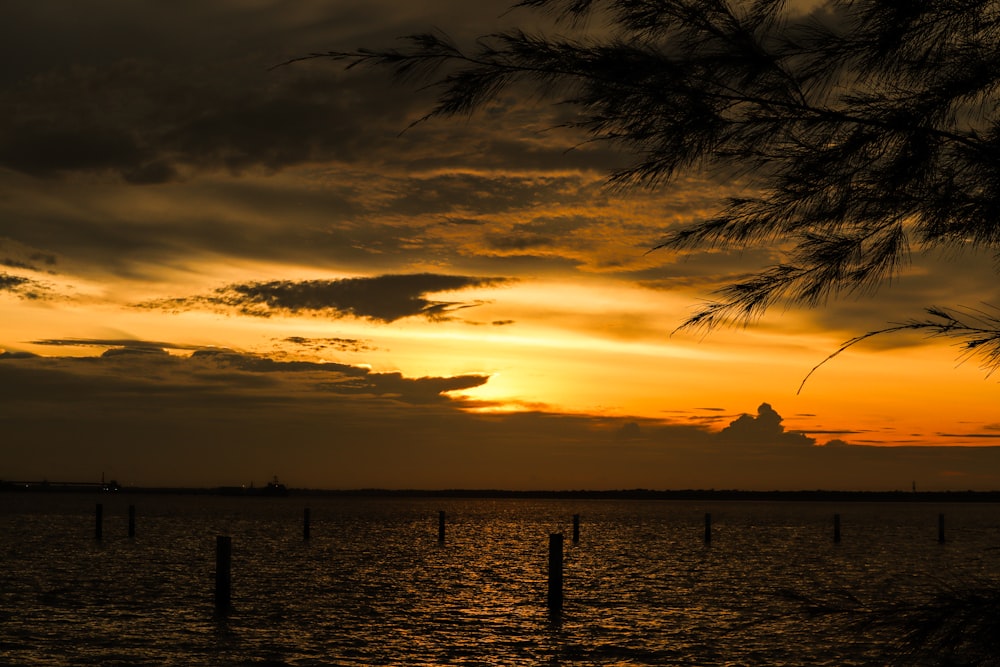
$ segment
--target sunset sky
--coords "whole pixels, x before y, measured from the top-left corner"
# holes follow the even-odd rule
[[[306,52],[393,45],[399,36],[439,27],[467,46],[476,35],[511,26],[545,28],[538,16],[500,1],[187,0],[163,3],[128,0],[6,0],[0,14],[0,480],[97,480],[102,475],[136,485],[232,485],[279,478],[294,487],[880,489],[999,489],[998,381],[943,341],[900,336],[871,339],[822,366],[797,394],[802,379],[848,338],[919,315],[923,307],[1000,304],[992,256],[915,254],[901,277],[873,298],[843,300],[817,310],[783,309],[748,329],[675,330],[720,284],[778,261],[780,248],[741,253],[649,251],[670,229],[711,213],[741,186],[694,173],[656,191],[611,192],[606,175],[630,157],[555,127],[568,111],[549,102],[506,95],[493,109],[469,119],[433,120],[405,129],[429,109],[433,93],[321,59],[272,68]]]

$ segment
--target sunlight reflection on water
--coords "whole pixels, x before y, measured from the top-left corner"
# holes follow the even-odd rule
[[[863,597],[916,594],[943,578],[995,578],[1000,509],[993,505],[771,503],[283,498],[279,499],[164,496],[105,496],[104,540],[93,540],[94,495],[6,494],[1,499],[0,658],[10,664],[199,665],[878,665],[879,638],[842,633],[842,626],[806,616],[794,595],[837,595],[846,590]],[[233,613],[225,620],[213,615],[214,539],[219,533],[233,538]],[[545,609],[548,533],[565,532],[565,610],[557,621]],[[949,541],[942,546],[935,541],[937,512],[948,513]],[[127,504],[138,506],[137,538],[126,538]],[[302,507],[311,506],[312,540],[301,539]],[[448,512],[447,541],[437,542],[437,510]],[[583,516],[580,544],[569,541],[573,513]],[[702,541],[702,517],[713,512],[713,543]],[[843,541],[832,543],[833,512],[843,515]]]

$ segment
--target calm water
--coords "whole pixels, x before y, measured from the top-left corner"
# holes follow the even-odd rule
[[[295,498],[277,499],[131,495],[0,494],[0,663],[34,665],[884,665],[884,639],[846,631],[842,622],[809,617],[794,596],[827,597],[849,593],[870,601],[915,599],[942,583],[1000,581],[1000,505],[860,504],[644,501],[422,500]],[[545,607],[548,534],[565,533],[565,609],[560,619],[551,619]],[[233,611],[225,621],[214,616],[215,536],[233,536]],[[94,507],[104,503],[104,540],[94,540]],[[127,505],[137,507],[137,538],[127,538]],[[448,512],[446,544],[437,542],[438,510]],[[302,511],[311,507],[312,540],[302,540]],[[937,544],[937,514],[947,515],[947,543]],[[704,513],[713,514],[713,543],[703,543]],[[571,543],[573,513],[581,515],[581,542]],[[832,543],[833,514],[842,518],[842,542]]]

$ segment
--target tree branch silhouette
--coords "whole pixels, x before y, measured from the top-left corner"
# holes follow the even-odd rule
[[[981,367],[989,377],[1000,365],[1000,317],[992,314],[986,309],[973,309],[969,308],[951,309],[931,307],[925,311],[929,317],[922,320],[914,319],[857,336],[843,343],[838,349],[812,368],[800,384],[797,393],[801,393],[803,387],[810,377],[821,367],[846,350],[863,341],[876,336],[904,331],[922,331],[929,337],[939,337],[955,339],[965,356],[978,356],[982,358]]]
[[[433,118],[474,114],[515,86],[528,86],[538,98],[559,102],[575,114],[565,125],[585,133],[588,141],[608,142],[634,158],[631,164],[608,175],[615,188],[655,188],[692,169],[739,177],[749,195],[726,199],[717,214],[668,234],[655,249],[776,248],[782,261],[719,289],[680,328],[749,324],[776,305],[822,306],[834,297],[874,293],[905,269],[913,252],[943,247],[997,251],[1000,243],[1000,8],[998,0],[924,0],[920,2],[885,2],[881,0],[829,0],[825,12],[801,17],[786,10],[781,0],[522,0],[511,8],[545,12],[577,36],[531,34],[517,29],[481,36],[467,53],[439,31],[407,36],[401,48],[324,52],[306,56],[389,70],[399,80],[422,82],[437,92],[437,102],[417,123]],[[967,352],[981,357],[988,372],[1000,366],[998,321],[988,314],[934,307],[929,318],[872,331],[849,341],[830,357],[871,337],[914,328],[961,341]],[[588,19],[605,20],[601,29],[586,29]]]

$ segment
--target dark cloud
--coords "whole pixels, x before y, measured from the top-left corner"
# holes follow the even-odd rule
[[[572,217],[541,217],[526,223],[515,224],[504,233],[491,233],[486,235],[486,247],[506,252],[512,251],[524,253],[539,249],[552,250],[567,246],[574,233],[583,228],[593,225],[596,221],[577,216]]]
[[[283,361],[264,356],[251,355],[223,349],[200,349],[191,355],[192,360],[212,367],[257,374],[268,373],[301,373],[318,372],[322,374],[337,374],[341,376],[358,377],[368,376],[369,370],[344,364],[304,361]]]
[[[125,357],[142,358],[169,356],[169,354],[166,350],[154,347],[118,347],[116,348],[110,348],[106,350],[101,354],[101,358]]]
[[[242,257],[305,264],[333,265],[367,271],[397,264],[404,249],[400,238],[412,235],[415,230],[378,224],[360,225],[348,221],[357,216],[362,184],[353,182],[318,188],[297,180],[278,185],[253,179],[177,184],[139,195],[151,198],[140,215],[133,208],[136,202],[123,186],[104,183],[90,187],[76,187],[73,183],[44,184],[28,179],[11,177],[9,185],[0,178],[0,207],[5,217],[3,233],[23,247],[42,248],[59,255],[63,272],[109,273],[129,277],[156,275],[162,266],[182,264],[205,258]],[[44,204],[55,199],[61,202],[56,211]],[[374,250],[368,248],[373,238],[383,240]],[[423,249],[411,252],[416,257]]]
[[[277,361],[266,357],[223,351],[199,351],[188,357],[169,356],[152,345],[115,348],[99,357],[69,358],[0,354],[0,421],[4,433],[5,475],[76,479],[89,462],[155,483],[227,483],[236,470],[237,481],[246,476],[277,471],[304,483],[349,485],[359,463],[372,458],[371,472],[391,469],[402,478],[412,467],[400,462],[415,438],[439,442],[437,429],[462,418],[464,402],[449,397],[447,392],[477,386],[488,380],[482,376],[408,378],[392,373],[382,374],[343,364]]]
[[[23,299],[32,300],[39,300],[47,298],[50,294],[49,288],[41,282],[22,276],[11,274],[4,272],[0,272],[0,293],[7,292],[15,295]]]
[[[23,269],[38,272],[51,269],[43,269],[38,263],[40,262],[47,267],[53,267],[57,262],[56,256],[46,253],[32,252],[26,260],[8,256],[0,260],[0,265],[16,269]]]
[[[0,138],[0,165],[38,177],[52,177],[73,172],[110,172],[133,184],[155,184],[176,180],[192,169],[225,170],[236,173],[255,167],[273,170],[320,159],[359,159],[363,127],[356,114],[343,110],[337,88],[329,81],[309,95],[301,86],[280,87],[267,86],[263,73],[259,84],[243,91],[210,79],[183,80],[176,74],[153,67],[127,63],[105,70],[80,68],[56,77],[44,77],[19,90],[20,106],[6,105],[12,112]],[[214,73],[224,81],[225,72]]]
[[[371,394],[383,397],[396,398],[412,404],[434,403],[440,402],[443,395],[449,392],[473,388],[485,384],[489,377],[480,375],[472,375],[445,377],[406,378],[400,373],[373,373],[365,376],[366,383],[352,387],[352,391],[344,393]]]
[[[486,253],[510,258],[489,271],[502,272],[525,255],[550,268],[572,255],[565,268],[572,272],[589,263],[598,235],[607,234],[607,215],[554,217],[541,212],[528,222],[510,222],[510,213],[560,206],[600,205],[599,180],[623,161],[609,146],[589,144],[567,152],[580,135],[552,128],[569,119],[565,106],[523,103],[508,95],[476,122],[446,120],[423,123],[399,135],[430,103],[429,93],[407,85],[393,85],[384,72],[361,69],[345,72],[341,65],[318,59],[270,70],[271,66],[307,52],[393,44],[396,37],[443,25],[461,43],[503,25],[539,26],[550,22],[536,11],[506,13],[508,1],[465,3],[454,0],[404,8],[397,3],[315,3],[289,11],[285,3],[178,3],[141,7],[116,0],[96,0],[83,10],[74,3],[56,0],[59,11],[42,11],[17,2],[0,26],[0,53],[8,64],[0,76],[0,166],[42,178],[108,175],[132,184],[172,183],[171,199],[205,201],[197,187],[221,173],[265,175],[295,167],[330,170],[322,186],[291,191],[283,187],[235,186],[229,192],[213,181],[213,212],[243,204],[274,223],[204,213],[197,207],[162,218],[137,220],[76,202],[59,213],[10,220],[18,239],[90,259],[95,267],[124,274],[136,267],[215,254],[297,261],[331,261],[352,271],[397,271],[401,259],[440,253],[460,272],[476,272],[470,265]],[[660,228],[714,207],[720,192],[713,184],[687,181],[664,191],[657,220],[630,227],[624,220],[614,223],[619,235],[635,236],[627,259],[617,254],[593,265],[618,273],[655,243]],[[485,232],[460,239],[428,229],[439,220],[468,220],[490,215]],[[661,271],[633,278],[671,287],[692,276],[696,262],[680,268],[667,258]],[[703,268],[703,283],[715,278],[722,263],[732,273],[734,258],[718,253]],[[314,211],[306,219],[288,214]]]
[[[128,181],[133,173],[139,173],[149,158],[129,132],[117,128],[86,125],[69,128],[57,128],[44,123],[27,122],[18,124],[15,120],[10,126],[6,135],[0,142],[0,165],[36,176],[48,176],[63,171],[117,169]]]
[[[398,373],[374,373],[365,368],[337,363],[277,360],[269,357],[219,349],[198,349],[186,358],[167,354],[164,348],[181,349],[183,345],[143,341],[131,341],[107,349],[98,357],[40,357],[5,354],[3,369],[6,379],[14,382],[0,390],[7,404],[38,402],[38,406],[48,405],[67,389],[73,393],[86,386],[87,391],[76,394],[74,405],[66,408],[67,412],[84,411],[87,405],[112,399],[122,409],[157,405],[163,408],[180,405],[192,409],[230,406],[246,410],[256,405],[301,402],[308,405],[328,401],[333,395],[384,398],[400,403],[423,404],[445,401],[447,392],[475,387],[487,381],[487,376],[473,375],[449,377],[407,378]],[[64,390],[51,394],[60,385]]]
[[[383,322],[391,322],[405,317],[420,316],[430,319],[445,319],[455,310],[477,304],[472,302],[434,301],[425,298],[427,294],[503,284],[510,281],[503,278],[482,278],[424,273],[330,280],[252,282],[225,286],[208,295],[159,301],[141,304],[146,307],[169,309],[190,309],[202,307],[226,307],[251,316],[266,317],[276,314],[321,314],[336,317],[352,316]]]
[[[442,24],[459,40],[496,28],[510,0],[357,3],[215,2],[136,3],[130,0],[7,2],[0,27],[0,212],[4,234],[0,264],[23,276],[0,272],[0,296],[45,299],[55,290],[31,277],[57,264],[67,283],[87,275],[86,299],[122,294],[107,274],[158,282],[165,268],[198,271],[206,264],[248,258],[380,278],[242,282],[147,307],[362,318],[385,323],[412,316],[442,318],[476,302],[435,300],[428,295],[505,283],[476,275],[568,275],[597,267],[658,289],[696,288],[702,292],[779,259],[780,248],[764,248],[735,258],[729,253],[653,254],[657,268],[631,272],[623,265],[655,244],[662,230],[716,209],[722,189],[714,182],[692,178],[648,196],[637,191],[617,200],[601,190],[601,175],[623,163],[620,155],[598,144],[565,153],[580,137],[550,128],[567,117],[567,108],[524,105],[512,94],[474,122],[433,121],[402,131],[429,106],[429,92],[392,84],[378,73],[317,61],[271,70],[270,66],[308,51],[392,44],[394,37]],[[328,350],[357,354],[370,348],[357,339],[286,337],[271,357],[165,341],[62,337],[35,341],[46,346],[102,348],[100,356],[78,359],[0,352],[0,418],[6,463],[33,461],[41,476],[73,461],[77,470],[114,465],[165,483],[215,482],[238,467],[241,482],[254,466],[317,485],[663,487],[891,485],[901,470],[906,481],[946,468],[964,472],[958,484],[989,484],[975,472],[990,469],[991,451],[884,451],[835,441],[827,453],[802,434],[786,432],[774,410],[743,416],[719,432],[728,414],[715,409],[685,424],[533,412],[510,415],[470,413],[469,407],[491,407],[454,396],[487,381],[480,375],[415,378],[339,363],[293,360],[293,352]],[[945,274],[975,302],[996,293],[988,278],[968,282],[980,263],[927,258],[953,271],[913,272],[893,292],[907,306],[948,295]],[[884,303],[860,301],[816,314],[834,332],[888,311]],[[445,267],[453,274],[397,275],[413,266]],[[611,240],[621,245],[597,260]]]
[[[5,350],[0,353],[0,359],[27,359],[38,358],[38,355],[29,352]]]
[[[472,212],[479,216],[496,216],[555,201],[565,204],[576,203],[593,205],[597,189],[593,178],[580,173],[566,173],[566,164],[559,168],[560,174],[545,175],[534,172],[538,166],[530,166],[534,173],[518,174],[515,170],[522,168],[513,157],[506,165],[497,165],[498,172],[493,172],[480,162],[457,157],[447,159],[430,174],[412,178],[397,178],[390,181],[392,188],[375,201],[378,213],[413,216],[433,213],[437,224],[457,226],[455,219]],[[594,222],[587,219],[547,218],[523,226],[515,224],[514,228],[525,233],[538,235],[561,234]],[[474,173],[465,172],[464,169],[476,169]]]
[[[39,13],[19,6],[10,12],[0,30],[0,54],[9,64],[0,75],[0,108],[6,121],[0,131],[0,165],[35,176],[50,177],[79,172],[113,173],[131,184],[170,182],[198,170],[275,170],[319,161],[372,166],[387,159],[425,170],[443,164],[481,167],[529,163],[534,168],[568,168],[607,160],[589,149],[563,154],[572,141],[541,141],[534,127],[525,132],[496,132],[475,124],[458,130],[453,123],[429,123],[401,139],[398,135],[432,103],[430,93],[415,86],[393,86],[386,72],[345,71],[342,65],[318,60],[271,69],[291,57],[328,49],[394,44],[396,36],[431,29],[436,7],[401,13],[398,6],[369,2],[359,9],[321,3],[292,12],[282,3],[258,3],[251,8],[224,2],[174,3],[157,9],[99,0],[82,13],[70,3],[58,2],[62,9]],[[453,4],[439,16],[463,36],[494,28],[505,3]],[[510,118],[510,130],[523,128],[524,118]],[[50,43],[59,43],[61,57],[53,57]],[[470,149],[456,152],[459,136]],[[498,124],[514,114],[510,111],[493,119]],[[26,34],[45,35],[45,39],[25,39]],[[66,17],[80,21],[71,30]]]
[[[614,488],[893,489],[917,480],[922,488],[996,488],[1000,447],[867,447],[833,443],[833,447],[787,447],[770,411],[757,412],[764,426],[745,427],[759,438],[755,447],[735,447],[720,434],[704,427],[635,418],[604,418],[533,411],[510,414],[468,411],[482,405],[455,397],[450,393],[482,385],[488,378],[477,375],[413,378],[346,365],[287,361],[224,350],[200,350],[188,357],[163,354],[157,342],[134,341],[100,357],[77,358],[0,354],[0,422],[4,432],[5,475],[25,479],[78,479],[81,470],[104,470],[118,479],[143,484],[232,484],[278,473],[292,485],[343,488],[373,486],[419,488]],[[763,432],[777,437],[764,443]]]
[[[368,3],[358,8],[316,6],[289,13],[277,3],[262,3],[252,11],[230,3],[179,3],[168,8],[138,10],[99,0],[90,11],[38,12],[19,6],[0,29],[0,52],[22,38],[21,30],[46,35],[46,39],[23,42],[0,77],[0,163],[18,196],[4,211],[6,232],[19,241],[88,264],[89,271],[134,277],[144,269],[223,255],[305,263],[319,262],[355,272],[389,272],[432,253],[454,263],[456,272],[475,272],[483,250],[482,231],[459,236],[437,228],[443,219],[460,220],[481,216],[491,235],[489,253],[549,255],[536,264],[558,262],[559,232],[564,243],[573,243],[572,227],[601,228],[601,218],[565,223],[549,237],[543,223],[506,233],[513,213],[558,205],[593,205],[601,176],[614,165],[613,153],[604,149],[564,150],[577,139],[540,130],[550,109],[509,108],[486,123],[430,122],[399,135],[429,102],[428,96],[372,71],[343,71],[340,65],[319,61],[269,70],[268,66],[304,51],[356,45],[355,35],[373,45],[425,28],[440,6],[388,12]],[[453,8],[439,16],[459,30],[494,27],[506,3]],[[141,190],[141,195],[165,197],[166,205],[149,205],[136,214],[134,189],[120,183],[165,185]],[[56,192],[64,207],[39,207],[36,202]],[[74,16],[92,32],[83,36],[63,22]],[[52,58],[43,45],[56,38],[65,57]],[[579,254],[593,252],[588,238],[580,238],[574,247]],[[101,193],[77,187],[81,182],[100,183]],[[391,26],[408,19],[415,23],[397,33]],[[297,181],[277,174],[294,167]],[[494,273],[507,270],[496,257]],[[343,33],[368,25],[361,35]]]
[[[816,444],[814,439],[798,432],[786,432],[781,423],[784,419],[767,403],[762,403],[758,408],[756,417],[745,413],[732,422],[719,433],[719,440],[744,445],[766,445],[783,444],[811,446]]]
[[[105,0],[97,0],[81,13],[74,3],[55,1],[60,8],[39,13],[23,6],[11,7],[0,30],[0,54],[10,49],[0,80],[0,105],[5,121],[0,131],[0,165],[35,176],[50,177],[76,172],[113,172],[129,183],[150,184],[174,180],[195,169],[223,169],[236,172],[255,167],[273,170],[322,158],[355,161],[371,155],[363,147],[389,141],[406,123],[407,110],[419,102],[370,77],[346,77],[336,66],[268,69],[299,49],[312,48],[318,31],[335,40],[346,25],[355,30],[364,20],[331,7],[290,12],[278,2],[251,7],[222,2],[176,3],[157,8]],[[59,58],[46,44],[59,43]]]
[[[329,349],[348,352],[356,352],[373,351],[377,349],[365,341],[351,338],[328,337],[320,338],[312,338],[297,336],[292,336],[280,340],[283,342],[314,351],[319,351]]]
[[[162,351],[170,349],[179,350],[202,350],[206,346],[193,345],[181,343],[127,339],[70,338],[62,338],[60,339],[42,339],[31,341],[34,345],[40,345],[62,347],[92,347],[144,351]]]
[[[29,279],[20,276],[12,275],[5,273],[0,273],[0,291],[12,291],[30,282]]]

